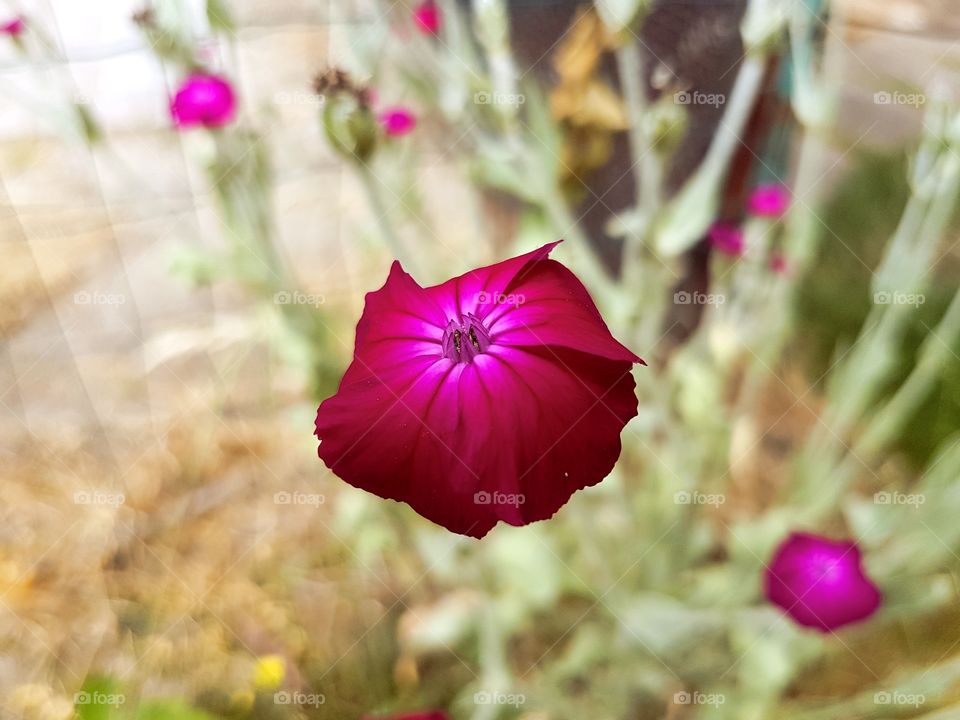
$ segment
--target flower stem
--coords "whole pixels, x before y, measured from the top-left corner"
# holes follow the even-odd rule
[[[410,272],[415,272],[420,269],[407,250],[390,220],[389,215],[382,191],[383,184],[374,174],[368,164],[357,163],[358,174],[377,223],[382,239],[393,256]]]

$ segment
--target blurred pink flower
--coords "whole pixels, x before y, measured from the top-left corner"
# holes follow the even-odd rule
[[[556,242],[531,252],[463,275],[436,286],[422,287],[395,262],[382,289],[369,293],[357,327],[354,357],[334,395],[319,406],[315,424],[320,458],[341,480],[379,496],[407,503],[419,514],[451,531],[480,539],[500,521],[517,526],[552,517],[576,491],[600,483],[610,472],[621,454],[620,433],[639,408],[631,368],[642,360],[613,338],[586,289],[569,269],[548,257]]]
[[[788,265],[785,256],[779,252],[775,252],[770,258],[770,269],[777,274],[786,274],[788,270]]]
[[[789,191],[783,185],[775,184],[763,184],[758,186],[751,192],[748,202],[748,210],[752,215],[761,217],[780,218],[787,210],[790,203]]]
[[[232,121],[235,115],[237,102],[232,86],[226,79],[212,74],[196,73],[187,77],[180,85],[175,94],[170,107],[173,120],[178,127],[183,128],[202,126],[211,128],[225,125]]]
[[[712,226],[708,232],[708,239],[711,246],[718,251],[726,255],[737,257],[743,254],[744,248],[744,238],[743,231],[737,226],[729,223],[717,222]]]
[[[440,10],[436,3],[431,0],[426,0],[414,9],[413,16],[416,24],[422,33],[427,34],[434,35],[439,32],[441,19]]]
[[[363,720],[450,720],[450,716],[446,713],[442,711],[419,711],[421,712],[405,713],[379,717],[369,716],[364,717]]]
[[[410,109],[398,106],[389,108],[379,113],[379,120],[381,125],[388,136],[394,137],[406,135],[414,130],[416,126],[416,117]]]
[[[23,17],[18,17],[11,19],[0,24],[0,33],[12,37],[17,37],[23,33],[26,27],[26,23]]]
[[[881,593],[862,568],[860,550],[853,541],[834,541],[811,534],[794,532],[776,550],[765,575],[765,594],[770,601],[781,608],[798,624],[827,632],[871,616],[881,604]]]

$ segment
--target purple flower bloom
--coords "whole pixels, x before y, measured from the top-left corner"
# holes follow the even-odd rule
[[[234,118],[236,110],[236,98],[232,87],[226,79],[216,75],[200,73],[196,73],[187,77],[180,85],[171,103],[171,113],[176,125],[181,128],[200,126],[211,128],[218,127],[228,124]]]
[[[881,604],[881,594],[878,588],[863,572],[860,550],[853,541],[834,541],[808,533],[792,533],[776,550],[765,575],[765,594],[770,601],[781,608],[798,624],[827,632],[864,619],[873,614]]]
[[[620,432],[638,410],[631,365],[643,361],[613,338],[585,288],[566,267],[548,258],[554,242],[533,252],[459,276],[437,286],[423,288],[395,262],[382,289],[368,294],[357,329],[354,356],[336,394],[319,405],[316,421],[320,457],[333,472],[348,483],[382,497],[408,503],[416,512],[454,532],[482,538],[499,520],[517,526],[552,517],[577,490],[599,483],[611,471],[621,452]]]
[[[387,108],[379,114],[379,120],[387,135],[393,137],[405,135],[413,131],[416,126],[416,118],[412,111],[404,107],[398,107]]]
[[[788,209],[790,202],[790,197],[787,188],[778,184],[763,184],[756,187],[752,192],[748,201],[748,211],[755,216],[777,218],[781,217]]]
[[[422,33],[430,35],[434,35],[439,33],[441,17],[439,8],[433,0],[427,0],[415,8],[413,14],[415,23]]]
[[[26,23],[23,17],[18,17],[11,19],[0,24],[0,33],[12,37],[17,37],[23,33],[26,28]]]
[[[711,246],[718,251],[726,255],[734,257],[738,257],[743,254],[744,248],[744,236],[742,230],[737,226],[729,223],[717,222],[712,226],[708,232],[708,239]]]

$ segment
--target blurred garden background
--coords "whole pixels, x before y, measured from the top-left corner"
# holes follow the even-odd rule
[[[960,21],[951,0],[552,1],[437,2],[357,0],[0,0],[0,438],[0,717],[53,720],[390,717],[403,712],[438,711],[457,719],[960,718],[960,324],[957,186],[960,181]],[[348,365],[365,294],[381,286],[396,257],[425,286],[564,237],[555,255],[581,277],[616,336],[650,364],[634,371],[641,413],[623,432],[624,452],[610,479],[575,496],[552,520],[519,528],[500,525],[481,541],[452,534],[409,510],[341,483],[318,459],[313,417]],[[775,548],[794,529],[857,542],[884,599],[879,612],[863,622],[821,634],[798,625],[764,598],[762,575]],[[223,122],[176,123],[170,101],[199,69],[229,79],[237,107]],[[776,188],[789,207],[773,213],[745,210],[756,187]],[[717,227],[736,237],[732,252]]]

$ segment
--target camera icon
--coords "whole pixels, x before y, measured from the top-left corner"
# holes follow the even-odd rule
[[[690,292],[686,291],[679,291],[674,294],[674,303],[681,305],[687,305],[691,304],[692,300],[692,296]]]
[[[475,705],[487,705],[491,704],[493,700],[491,693],[485,691],[481,691],[474,694],[473,698]]]
[[[92,699],[90,693],[85,691],[79,691],[74,694],[73,703],[75,705],[86,705],[90,704]]]
[[[474,494],[473,498],[475,504],[480,505],[489,505],[492,501],[492,497],[490,493],[486,491],[479,491]]]
[[[879,291],[874,294],[874,304],[884,305],[892,303],[892,296],[890,292],[884,291]]]
[[[882,491],[874,494],[874,503],[882,505],[888,505],[892,503],[893,496],[890,492]]]
[[[687,705],[691,703],[692,699],[690,692],[681,691],[674,694],[673,699],[674,704]]]
[[[290,693],[286,691],[279,691],[274,694],[273,698],[274,704],[283,705],[288,705],[292,703],[292,697]]]
[[[877,692],[874,696],[874,703],[880,705],[887,705],[892,703],[892,697],[891,693],[887,692]]]
[[[674,500],[675,504],[682,505],[686,505],[691,504],[692,500],[692,496],[690,492],[686,491],[677,491],[674,496]]]
[[[690,92],[686,91],[679,91],[673,94],[674,103],[678,105],[690,105],[692,102],[692,96]]]
[[[491,94],[485,91],[481,91],[474,94],[474,100],[475,104],[490,104],[491,100]]]
[[[279,291],[274,294],[274,303],[284,305],[292,303],[292,296],[290,292],[286,291]]]
[[[278,505],[287,505],[291,504],[292,500],[291,493],[285,491],[281,491],[274,494],[274,503]]]
[[[873,98],[875,104],[882,105],[887,105],[892,104],[893,97],[891,93],[885,91],[875,92]]]

